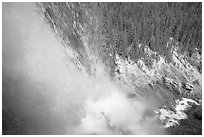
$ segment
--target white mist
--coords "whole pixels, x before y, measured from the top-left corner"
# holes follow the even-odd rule
[[[153,117],[146,116],[146,112],[151,110],[145,102],[128,98],[125,91],[107,77],[94,78],[83,72],[77,70],[75,66],[70,60],[72,52],[67,53],[60,41],[50,29],[41,16],[35,12],[37,11],[34,3],[3,3],[3,12],[2,16],[3,24],[3,50],[2,54],[3,66],[3,75],[2,79],[3,83],[3,117],[8,117],[5,121],[10,124],[12,120],[15,124],[8,129],[14,134],[164,134],[163,130]]]

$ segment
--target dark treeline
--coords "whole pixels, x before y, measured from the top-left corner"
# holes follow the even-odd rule
[[[202,3],[132,3],[122,3],[116,2],[118,3],[42,3],[40,4],[44,9],[46,19],[50,22],[52,28],[55,28],[60,31],[64,42],[68,39],[74,48],[83,48],[83,44],[81,40],[82,35],[89,37],[89,44],[91,48],[96,49],[103,54],[102,57],[106,58],[110,58],[109,53],[117,53],[124,57],[130,56],[133,59],[137,59],[142,53],[138,45],[140,44],[147,45],[154,51],[164,54],[166,53],[166,44],[171,36],[176,42],[179,42],[179,46],[182,53],[187,52],[187,55],[191,56],[197,48],[200,55],[202,50]]]
[[[188,51],[190,55],[197,47],[201,53],[202,43],[202,3],[99,3],[98,6],[101,12],[102,16],[101,22],[103,26],[104,33],[108,36],[112,45],[116,44],[120,49],[124,49],[120,46],[130,47],[131,45],[135,47],[140,43],[148,44],[152,50],[155,50],[163,53],[165,49],[166,44],[170,37],[174,38],[174,40],[180,42],[180,46],[183,52]]]

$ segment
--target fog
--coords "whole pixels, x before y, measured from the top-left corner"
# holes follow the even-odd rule
[[[165,134],[164,130],[154,116],[151,114],[152,106],[144,100],[131,98],[127,97],[126,89],[118,85],[107,76],[103,75],[99,77],[94,77],[77,69],[71,60],[73,56],[71,50],[67,52],[56,35],[50,29],[43,19],[41,15],[37,13],[37,9],[34,3],[3,3],[2,25],[2,79],[2,97],[3,133],[8,134]],[[153,99],[151,103],[154,104]]]

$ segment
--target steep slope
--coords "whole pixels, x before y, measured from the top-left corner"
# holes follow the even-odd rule
[[[114,3],[108,4],[104,3],[100,4],[76,3],[46,3],[44,4],[39,4],[41,10],[45,13],[45,18],[54,30],[56,32],[61,36],[64,43],[69,43],[74,47],[70,47],[76,52],[77,59],[74,59],[79,68],[94,76],[100,76],[101,74],[110,75],[112,79],[117,81],[119,85],[127,86],[129,96],[134,98],[137,97],[145,99],[150,97],[154,98],[158,101],[155,108],[155,112],[163,123],[165,127],[169,129],[177,125],[182,125],[182,119],[188,119],[189,116],[186,111],[191,111],[192,106],[200,109],[202,98],[202,73],[201,75],[202,58],[200,52],[197,48],[193,51],[196,51],[189,56],[189,51],[182,51],[185,49],[185,45],[176,38],[168,37],[164,36],[161,43],[157,43],[154,36],[147,42],[137,40],[137,34],[134,34],[131,29],[136,30],[141,27],[133,25],[128,21],[120,23],[120,19],[115,25],[113,19],[109,17],[104,9],[107,6],[116,21],[119,18],[115,12],[123,12],[123,10],[118,10],[124,6],[114,7]],[[144,36],[147,29],[141,28],[141,37]],[[101,63],[107,65],[99,70],[97,66],[102,66]],[[126,17],[131,20],[132,11],[130,11],[130,16]],[[184,108],[180,110],[181,104],[184,104]],[[66,19],[68,13],[70,17],[68,21]],[[111,26],[113,22],[113,28],[106,29]],[[164,26],[171,22],[170,20],[168,23],[163,23]],[[175,131],[169,134],[175,134],[178,131]],[[178,27],[179,32],[179,26],[175,26],[175,30]],[[199,130],[196,134],[201,134]],[[167,16],[166,14],[162,14],[162,16]],[[164,20],[160,19],[159,21],[163,22]],[[119,26],[122,24],[122,30]],[[142,4],[138,7],[142,8]],[[189,104],[187,102],[195,102]],[[172,25],[177,25],[172,22]],[[199,124],[201,121],[197,120]],[[201,127],[197,127],[198,130]]]

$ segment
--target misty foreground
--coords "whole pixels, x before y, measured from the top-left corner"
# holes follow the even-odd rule
[[[186,42],[185,39],[189,39],[188,35],[182,37],[182,39],[177,39],[177,34],[173,36],[166,36],[166,41],[157,40],[157,33],[143,41],[139,39],[146,34],[140,34],[143,36],[136,36],[144,29],[138,30],[134,24],[139,24],[142,22],[135,22],[131,24],[131,15],[125,13],[118,17],[119,12],[128,11],[125,7],[131,6],[126,4],[118,5],[103,3],[94,3],[90,4],[86,3],[3,3],[3,12],[2,16],[3,26],[2,71],[2,116],[2,134],[9,134],[119,134],[202,134],[202,82],[201,67],[202,65],[201,44],[198,39]],[[192,33],[191,38],[200,34],[200,30],[194,26],[195,34],[193,30],[187,32]],[[189,45],[194,41],[198,41],[192,49]],[[152,6],[151,4],[143,5],[138,3],[139,7]],[[133,29],[136,29],[138,33],[134,35]],[[163,44],[163,48],[159,48],[158,44]],[[181,46],[184,43],[189,46]],[[192,21],[185,26],[191,25]],[[144,26],[139,28],[147,28],[143,23]]]

